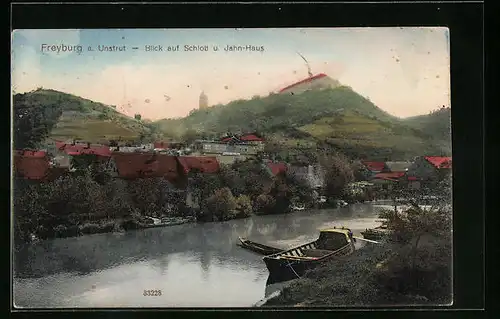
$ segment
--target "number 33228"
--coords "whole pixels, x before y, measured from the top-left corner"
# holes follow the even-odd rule
[[[144,290],[143,295],[146,296],[161,296],[162,294],[161,290]]]

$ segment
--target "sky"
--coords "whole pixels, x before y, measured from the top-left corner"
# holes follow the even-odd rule
[[[192,109],[198,108],[200,92],[206,92],[210,106],[238,99],[248,99],[256,95],[265,96],[308,76],[306,64],[297,52],[308,60],[312,73],[324,73],[368,98],[377,106],[395,116],[404,117],[425,114],[443,105],[450,106],[450,75],[449,34],[447,28],[320,28],[260,29],[104,29],[60,30],[15,30],[12,35],[12,88],[17,93],[26,92],[40,87],[62,91],[107,104],[116,105],[117,109],[130,116],[138,113],[151,120],[186,116]],[[227,45],[263,47],[261,51],[224,51]],[[186,45],[208,46],[209,51],[184,51]],[[124,51],[100,51],[98,46],[126,47]],[[145,51],[146,45],[162,45],[163,52]],[[62,45],[68,47],[81,46],[81,51],[61,51]],[[178,51],[166,51],[168,46],[178,46]],[[220,50],[214,51],[216,45]]]

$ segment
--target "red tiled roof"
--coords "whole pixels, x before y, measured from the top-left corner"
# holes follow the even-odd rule
[[[450,157],[427,156],[426,156],[424,158],[435,167],[439,169],[442,168],[451,168],[452,164],[452,158]]]
[[[16,176],[26,179],[44,181],[50,181],[55,179],[65,173],[68,170],[65,168],[53,167],[55,168],[50,167],[49,160],[45,152],[36,152],[28,153],[22,156],[22,151],[16,151],[14,155],[14,171]],[[39,156],[43,153],[45,153],[45,156]]]
[[[163,141],[161,142],[154,142],[153,145],[154,143],[154,148],[157,149],[166,149],[170,146],[169,145],[167,142],[163,142]]]
[[[222,142],[228,142],[232,140],[234,138],[232,137],[227,137],[223,138],[219,141]]]
[[[144,153],[135,153],[115,152],[111,155],[115,162],[118,172],[119,177],[124,178],[159,177],[164,177],[170,180],[178,177],[177,162],[176,157],[162,154]]]
[[[288,167],[287,166],[285,163],[277,163],[269,162],[266,164],[271,171],[274,176],[275,176],[281,173],[285,173],[286,172]]]
[[[248,134],[240,137],[240,140],[245,141],[263,141],[263,139],[259,137],[254,134]]]
[[[76,155],[92,154],[105,157],[110,157],[112,153],[108,146],[90,146],[90,148],[85,145],[77,144],[74,145],[61,142],[56,142],[56,147],[60,150],[66,152],[66,154],[75,156]]]
[[[417,181],[420,179],[415,176],[408,176],[408,181]]]
[[[374,176],[374,179],[380,179],[397,181],[400,178],[406,174],[403,172],[388,172],[386,173],[379,173]]]
[[[363,161],[362,163],[366,166],[368,170],[375,172],[379,172],[383,170],[385,166],[385,163],[383,162],[364,161]]]
[[[219,171],[220,167],[216,157],[209,157],[201,156],[203,157],[187,156],[181,156],[177,158],[183,170],[186,174],[190,172],[192,168],[193,169],[198,169],[204,173],[215,173]]]
[[[28,157],[39,158],[43,158],[47,156],[47,152],[43,151],[33,150],[15,150],[14,153],[16,155]]]
[[[279,91],[280,93],[286,90],[291,88],[305,83],[310,82],[314,80],[322,78],[327,76],[326,74],[322,73],[315,75],[290,85],[284,88],[283,88]]]

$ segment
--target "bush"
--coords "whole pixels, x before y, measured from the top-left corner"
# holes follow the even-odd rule
[[[248,217],[251,215],[253,210],[251,201],[249,197],[245,195],[241,195],[236,198],[236,203],[237,217],[241,218]]]
[[[255,202],[255,206],[254,210],[256,214],[271,214],[275,205],[276,205],[276,200],[271,196],[267,194],[261,194],[256,198]]]
[[[225,187],[215,191],[215,193],[204,201],[203,210],[205,216],[204,216],[203,220],[213,220],[220,221],[232,219],[236,216],[236,212],[237,204],[235,199],[232,194],[230,188]]]

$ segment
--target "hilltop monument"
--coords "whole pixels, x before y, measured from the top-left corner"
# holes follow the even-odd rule
[[[206,94],[202,91],[199,98],[199,109],[203,109],[208,108],[208,98]]]
[[[321,73],[314,75],[311,70],[309,63],[305,57],[298,52],[297,53],[305,62],[307,67],[308,73],[308,77],[300,81],[296,82],[281,89],[278,93],[285,94],[299,94],[306,91],[313,90],[317,90],[329,88],[335,88],[341,85],[337,80],[331,78],[324,73]]]

